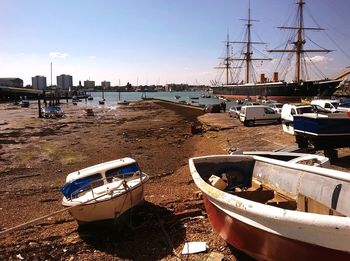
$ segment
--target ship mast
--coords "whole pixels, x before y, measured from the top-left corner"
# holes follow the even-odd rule
[[[230,72],[232,68],[231,65],[231,61],[232,59],[230,55],[230,47],[232,42],[229,41],[229,34],[227,31],[227,39],[228,40],[224,41],[226,49],[225,50],[226,54],[225,57],[221,57],[218,59],[223,59],[223,66],[213,67],[216,69],[224,69],[226,73],[226,85],[232,83],[232,78],[230,83]]]
[[[309,52],[331,52],[331,50],[321,49],[308,49],[308,50],[303,47],[306,42],[303,36],[305,30],[315,30],[317,31],[324,30],[323,28],[305,27],[304,26],[303,11],[303,7],[305,4],[304,0],[298,0],[297,5],[298,5],[297,10],[297,27],[286,26],[278,27],[276,27],[280,29],[291,30],[297,30],[297,38],[295,42],[293,42],[295,48],[291,49],[279,50],[269,50],[269,52],[292,52],[296,53],[296,59],[295,82],[300,83],[302,79],[303,70],[302,67],[302,61],[304,58],[304,53]]]
[[[247,21],[246,27],[246,32],[247,38],[246,36],[246,41],[239,41],[233,42],[231,43],[236,43],[245,44],[245,48],[244,57],[242,58],[232,58],[232,60],[240,61],[244,61],[246,65],[245,82],[248,83],[250,82],[250,78],[252,66],[252,61],[256,61],[271,60],[270,58],[253,58],[253,50],[252,45],[255,44],[267,44],[263,42],[253,42],[251,38],[251,32],[252,22],[257,22],[260,20],[255,20],[251,19],[251,15],[250,0],[249,2],[248,15],[248,19],[241,19],[239,20]]]

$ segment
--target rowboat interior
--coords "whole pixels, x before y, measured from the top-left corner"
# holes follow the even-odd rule
[[[321,175],[314,182],[303,170],[303,166],[314,164],[314,160],[309,160],[299,163],[301,166],[299,170],[283,168],[270,162],[265,162],[253,159],[254,157],[228,157],[216,158],[214,162],[196,158],[195,163],[196,169],[202,179],[210,185],[227,193],[252,201],[288,210],[294,210],[309,213],[314,213],[326,215],[346,216],[349,210],[340,206],[340,211],[336,211],[342,186],[341,182],[327,176]],[[330,187],[335,188],[330,192],[324,187],[325,183],[328,188]],[[302,189],[307,186],[312,186],[308,189]],[[321,200],[325,198],[330,200]]]

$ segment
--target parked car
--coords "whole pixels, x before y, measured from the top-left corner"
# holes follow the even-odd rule
[[[230,117],[239,118],[240,113],[242,106],[234,106],[230,107],[230,108],[228,113]]]
[[[29,101],[27,100],[21,100],[20,102],[20,106],[23,107],[29,107],[30,105]]]
[[[210,105],[206,105],[204,109],[204,112],[211,113],[220,113],[221,111],[221,104],[208,104]]]
[[[249,106],[258,105],[262,105],[258,102],[248,102],[243,105],[245,106]]]
[[[250,106],[244,106],[241,108],[240,115],[240,121],[246,126],[252,126],[258,123],[266,123],[281,122],[281,115],[268,106],[262,105],[252,105]]]
[[[283,105],[282,103],[277,103],[278,102],[274,103],[265,104],[267,105],[278,113],[282,113],[281,112]]]
[[[281,111],[282,127],[285,132],[294,135],[294,115],[299,115],[307,113],[319,113],[324,114],[331,113],[331,111],[322,107],[318,105],[292,104],[284,104]]]
[[[332,112],[336,112],[340,102],[339,100],[328,100],[320,99],[318,100],[312,100],[310,104],[313,105],[318,105],[322,107],[323,108],[330,110]]]
[[[63,116],[63,112],[60,107],[61,106],[47,106],[42,109],[42,116],[46,118],[62,117]]]

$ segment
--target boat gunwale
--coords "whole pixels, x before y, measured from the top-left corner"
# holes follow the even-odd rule
[[[221,157],[219,158],[228,157],[242,157],[242,155],[213,155],[211,156],[197,157],[189,159],[189,167],[194,181],[198,188],[207,196],[211,199],[210,201],[217,205],[219,203],[227,207],[227,209],[243,211],[254,215],[266,218],[278,219],[284,221],[292,222],[296,224],[303,224],[306,222],[318,226],[327,227],[335,229],[347,229],[350,231],[350,217],[335,216],[313,213],[308,213],[300,211],[283,209],[273,206],[267,205],[243,198],[220,190],[210,185],[205,181],[202,178],[196,169],[194,161],[198,159],[212,158]],[[263,161],[277,165],[292,168],[299,170],[303,170],[299,163],[290,163],[277,160],[260,157],[261,156],[244,155],[244,157],[250,157],[258,161]],[[313,171],[316,167],[301,165],[312,169]],[[350,177],[349,179],[343,179],[346,181],[350,181]],[[325,175],[323,176],[334,177],[330,175]]]

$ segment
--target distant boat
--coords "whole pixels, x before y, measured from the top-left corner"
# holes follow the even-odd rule
[[[87,98],[89,100],[93,100],[93,98],[90,94]]]
[[[74,95],[72,96],[72,100],[73,104],[75,102],[81,102],[82,101],[78,96]]]
[[[174,99],[175,98],[176,99],[180,99],[182,97],[179,95],[175,95]]]
[[[235,247],[259,260],[350,260],[350,208],[348,201],[350,194],[350,173],[314,166],[314,161],[318,161],[319,156],[313,155],[314,159],[305,160],[304,164],[286,161],[259,156],[254,155],[217,155],[193,158],[189,159],[189,167],[193,180],[202,193],[207,214],[213,229],[229,244]]]
[[[102,88],[102,98],[103,99],[99,100],[99,104],[101,105],[104,105],[105,103],[104,90],[104,88]]]
[[[211,95],[209,94],[203,94],[202,93],[201,98],[211,98]]]
[[[121,105],[129,105],[130,102],[126,100],[120,100],[116,102],[118,103],[116,104]]]
[[[117,102],[118,105],[129,105],[130,102],[126,100],[121,100],[121,95],[119,90],[119,100]]]
[[[101,221],[114,220],[118,218],[131,208],[143,202],[144,198],[144,185],[149,179],[148,175],[142,172],[139,166],[135,160],[130,158],[123,158],[92,166],[69,174],[66,179],[66,183],[61,190],[64,195],[62,202],[63,205],[70,208],[69,211],[79,224]]]

